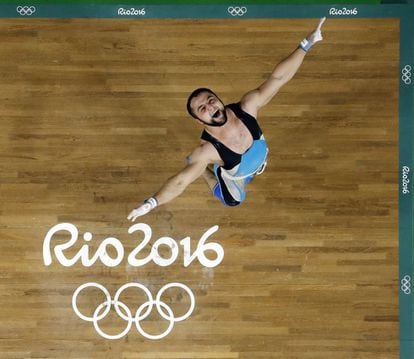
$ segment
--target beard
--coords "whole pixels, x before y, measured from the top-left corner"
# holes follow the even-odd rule
[[[201,122],[208,126],[216,127],[220,127],[227,123],[227,116],[225,108],[224,110],[218,110],[213,114],[211,123],[208,123],[200,119]],[[221,114],[222,115],[222,119],[218,120]]]

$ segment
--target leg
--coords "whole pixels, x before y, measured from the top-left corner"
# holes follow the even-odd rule
[[[204,172],[203,175],[203,177],[207,183],[210,189],[213,190],[217,183],[217,180],[215,176],[213,171],[208,167]]]

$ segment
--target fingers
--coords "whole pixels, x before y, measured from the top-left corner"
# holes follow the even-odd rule
[[[132,221],[133,222],[134,222],[136,218],[144,215],[151,211],[151,205],[148,203],[146,203],[135,209],[128,215],[127,219]]]
[[[137,212],[139,211],[134,210],[129,214],[130,215],[126,218],[132,222],[133,222],[141,215]]]
[[[135,221],[135,219],[138,217],[134,215],[135,210],[134,210],[132,211],[131,211],[127,218],[128,220]]]
[[[133,222],[137,219],[136,218],[146,213],[142,213],[142,211],[140,211],[140,208],[138,208],[131,211],[132,212],[128,215],[127,219]]]
[[[321,18],[316,30],[316,31],[320,31],[321,28],[326,19],[326,17],[322,17],[324,18]]]

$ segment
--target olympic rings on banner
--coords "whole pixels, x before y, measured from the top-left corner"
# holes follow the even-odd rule
[[[18,6],[16,9],[16,10],[20,15],[25,16],[30,16],[36,12],[36,8],[33,6]]]
[[[411,83],[412,69],[410,65],[405,65],[403,69],[402,70],[402,76],[401,78],[403,82],[407,85],[410,85]]]
[[[411,294],[411,277],[408,275],[406,275],[402,278],[401,283],[401,290],[402,290],[404,294],[408,295]]]
[[[235,6],[237,7],[228,7],[228,12],[233,16],[243,16],[247,12],[247,8],[243,6],[244,7]]]
[[[137,329],[140,334],[148,339],[156,340],[161,339],[168,335],[172,330],[175,323],[187,319],[192,313],[195,307],[195,298],[190,288],[181,283],[170,283],[162,287],[158,292],[154,301],[150,291],[143,285],[139,283],[128,283],[119,288],[116,293],[113,300],[112,300],[108,290],[103,285],[92,282],[84,284],[77,288],[72,297],[72,306],[77,316],[81,319],[89,322],[93,322],[94,327],[98,334],[107,339],[120,339],[128,333],[134,321]],[[166,290],[175,287],[183,289],[190,296],[190,307],[184,315],[175,318],[173,311],[169,305],[162,301],[161,297]],[[77,304],[77,298],[80,292],[89,287],[94,287],[99,289],[104,293],[106,300],[96,307],[92,316],[86,316],[79,311]],[[99,325],[99,321],[105,318],[110,311],[113,305],[118,316],[127,322],[125,329],[121,333],[114,335],[109,335],[102,330]],[[163,332],[157,335],[153,335],[145,332],[140,323],[150,315],[155,305],[160,316],[169,322],[167,329]],[[125,303],[120,300],[121,293],[128,288],[136,288],[143,291],[147,298],[146,302],[139,306],[134,315]]]

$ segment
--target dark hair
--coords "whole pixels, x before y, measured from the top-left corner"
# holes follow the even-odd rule
[[[200,93],[204,92],[208,92],[212,94],[218,98],[218,96],[211,90],[207,88],[198,88],[192,92],[188,98],[187,103],[187,110],[190,115],[194,118],[198,119],[198,118],[194,113],[190,105],[193,98],[198,96]]]

